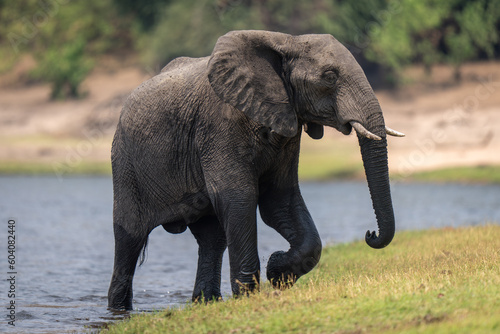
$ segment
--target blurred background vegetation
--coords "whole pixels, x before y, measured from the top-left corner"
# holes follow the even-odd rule
[[[435,64],[444,63],[452,65],[455,70],[455,80],[461,80],[460,66],[466,61],[500,58],[500,0],[309,0],[203,0],[20,0],[14,1],[0,0],[0,73],[8,71],[25,53],[33,56],[37,64],[29,79],[47,81],[52,83],[52,98],[82,97],[79,85],[102,55],[122,56],[133,54],[140,57],[143,68],[160,68],[176,56],[200,56],[209,55],[218,37],[231,30],[244,29],[265,29],[293,34],[320,33],[332,34],[349,48],[364,68],[373,86],[396,86],[402,83],[402,71],[407,65],[423,65],[429,75]]]

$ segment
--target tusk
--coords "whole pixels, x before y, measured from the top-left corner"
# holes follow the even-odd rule
[[[392,129],[386,126],[385,129],[386,129],[386,133],[392,136],[400,137],[404,137],[405,135],[405,134]]]
[[[350,123],[353,128],[355,129],[358,134],[367,138],[375,140],[381,140],[381,137],[378,136],[372,133],[365,128],[359,123],[355,121],[351,121]]]

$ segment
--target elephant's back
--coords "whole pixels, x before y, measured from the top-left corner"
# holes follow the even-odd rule
[[[162,72],[138,86],[127,99],[121,112],[119,125],[127,136],[134,139],[147,141],[157,135],[179,134],[193,123],[200,104],[200,96],[202,96],[208,82],[206,71],[208,58],[192,58],[182,57],[174,60],[165,67]]]
[[[204,66],[206,67],[208,63],[209,57],[198,58],[186,57],[179,57],[174,59],[162,68],[161,73],[180,70],[183,71],[190,71],[198,65]]]

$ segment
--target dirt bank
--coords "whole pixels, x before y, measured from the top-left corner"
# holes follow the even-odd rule
[[[500,62],[466,64],[463,69],[463,83],[451,84],[452,70],[444,66],[435,68],[431,77],[426,77],[419,68],[409,69],[406,76],[409,83],[397,91],[376,91],[384,112],[387,125],[407,134],[406,138],[391,138],[389,142],[390,148],[390,167],[392,172],[410,174],[416,171],[452,166],[487,165],[500,165],[500,137],[497,130],[500,126]],[[133,64],[119,66],[103,62],[84,82],[83,87],[87,94],[86,98],[69,101],[49,101],[50,86],[42,84],[21,85],[16,83],[16,78],[22,77],[30,65],[29,60],[15,67],[14,71],[0,78],[0,161],[44,163],[68,167],[82,161],[91,162],[108,162],[112,136],[122,103],[130,91],[154,74],[144,72]],[[341,142],[353,147],[353,154],[358,154],[356,141],[352,136],[346,137],[330,130],[324,140]]]

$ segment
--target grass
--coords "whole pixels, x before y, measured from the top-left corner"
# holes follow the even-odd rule
[[[346,143],[327,138],[320,140],[312,140],[307,135],[303,135],[299,163],[299,177],[302,181],[317,180],[348,179],[360,179],[364,178],[364,171],[358,144],[354,137]]]
[[[361,241],[325,248],[319,266],[300,280],[293,288],[283,291],[273,290],[267,282],[262,284],[261,291],[248,298],[230,299],[224,302],[205,305],[191,304],[182,309],[171,309],[151,314],[134,315],[128,320],[111,325],[103,333],[303,333],[500,333],[500,225],[490,225],[478,227],[398,233],[390,246],[382,250],[372,250]]]
[[[83,161],[73,165],[66,164],[62,163],[38,162],[3,161],[2,161],[0,164],[0,174],[9,175],[57,175],[61,176],[68,175],[111,175],[111,162],[95,162]]]
[[[301,153],[299,168],[299,177],[301,181],[334,180],[360,180],[365,178],[362,162],[354,159],[340,159],[334,155],[313,151]],[[61,168],[64,175],[111,175],[111,163],[106,161],[97,161],[85,160],[73,165],[43,161],[5,161],[0,161],[0,174],[14,175],[18,174],[25,175],[46,175],[59,173]],[[397,174],[392,176],[392,180],[399,181],[443,183],[459,183],[500,184],[500,166],[478,166],[474,167],[456,167],[416,173],[406,177]]]
[[[361,161],[344,160],[332,155],[327,155],[323,153],[309,152],[303,152],[300,157],[299,170],[299,177],[302,181],[321,180],[356,179],[360,179],[364,177],[364,169]]]
[[[101,175],[111,175],[111,169],[110,154],[111,138],[97,138],[93,141],[87,138],[61,137],[57,137],[46,135],[35,135],[33,136],[22,136],[2,137],[0,140],[0,150],[8,149],[23,152],[27,152],[25,156],[14,158],[8,158],[0,161],[0,174],[4,174],[11,175],[15,174],[28,175],[70,175],[74,174]],[[94,154],[101,153],[101,156]],[[104,158],[102,152],[105,152]]]
[[[471,183],[500,183],[500,166],[473,166],[471,167],[460,167],[440,169],[434,170],[432,171],[420,172],[410,176],[410,180],[428,182],[448,182]]]

